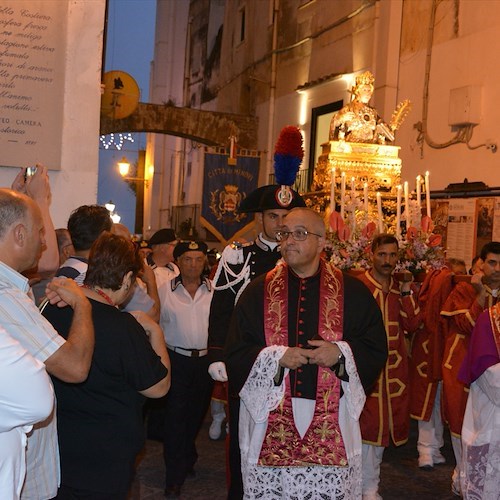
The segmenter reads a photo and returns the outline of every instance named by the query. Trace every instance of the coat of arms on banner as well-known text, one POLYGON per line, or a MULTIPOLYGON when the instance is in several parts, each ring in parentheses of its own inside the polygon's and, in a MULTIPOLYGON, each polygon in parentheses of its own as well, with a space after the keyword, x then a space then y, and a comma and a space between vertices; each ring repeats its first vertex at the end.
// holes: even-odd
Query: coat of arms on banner
POLYGON ((206 151, 204 156, 203 195, 200 219, 202 226, 206 228, 224 244, 233 239, 237 239, 239 234, 245 233, 253 222, 253 216, 239 212, 240 205, 247 195, 257 188, 259 173, 260 156, 256 154, 251 156, 241 154, 237 156, 235 165, 228 165, 228 155, 224 154, 206 151))
POLYGON ((217 189, 210 193, 210 209, 218 221, 231 222, 239 222, 246 217, 246 214, 240 213, 237 212, 241 201, 246 195, 245 193, 241 193, 238 186, 228 184, 222 189, 217 189))

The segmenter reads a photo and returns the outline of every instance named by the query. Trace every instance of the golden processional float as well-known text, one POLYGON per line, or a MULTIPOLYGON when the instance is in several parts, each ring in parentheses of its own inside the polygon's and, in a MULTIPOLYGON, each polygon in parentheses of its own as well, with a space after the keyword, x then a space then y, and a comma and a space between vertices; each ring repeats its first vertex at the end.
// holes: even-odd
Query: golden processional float
POLYGON ((401 170, 402 162, 399 156, 400 147, 392 145, 396 132, 412 107, 408 99, 400 103, 393 113, 389 123, 384 122, 375 109, 369 105, 374 89, 374 76, 367 71, 357 76, 352 91, 352 101, 342 108, 331 120, 329 142, 322 144, 322 151, 316 166, 311 191, 305 196, 308 205, 324 214, 329 236, 332 259, 337 266, 343 268, 368 267, 366 248, 375 233, 393 233, 399 239, 402 252, 415 253, 407 233, 422 240, 422 249, 427 255, 413 255, 411 260, 402 255, 400 268, 416 270, 422 265, 429 265, 430 260, 442 261, 441 252, 429 246, 429 238, 436 244, 436 239, 432 237, 432 222, 430 218, 430 197, 429 174, 417 177, 415 193, 411 193, 407 182, 401 185, 401 170), (425 214, 422 218, 422 195, 425 191, 425 214))

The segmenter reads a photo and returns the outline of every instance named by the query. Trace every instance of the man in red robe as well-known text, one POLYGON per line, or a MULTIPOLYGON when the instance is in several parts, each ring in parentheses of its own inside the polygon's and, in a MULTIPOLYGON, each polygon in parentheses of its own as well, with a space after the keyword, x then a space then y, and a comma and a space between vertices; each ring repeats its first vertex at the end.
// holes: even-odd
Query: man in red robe
POLYGON ((374 389, 368 396, 360 419, 361 433, 363 441, 363 500, 379 499, 378 488, 380 477, 380 467, 385 447, 389 446, 391 440, 397 446, 407 443, 409 432, 409 400, 408 357, 404 334, 414 332, 421 324, 420 310, 416 298, 416 287, 409 281, 399 283, 392 275, 398 260, 398 241, 393 235, 380 234, 372 242, 372 268, 364 274, 360 278, 371 291, 381 310, 386 331, 389 354, 388 360, 378 379, 374 389))
POLYGON ((455 493, 460 494, 460 465, 462 460, 461 445, 461 433, 468 392, 467 386, 458 380, 458 373, 467 351, 472 330, 478 317, 484 309, 491 307, 497 302, 500 285, 500 242, 490 242, 485 245, 481 251, 481 258, 483 262, 480 273, 474 274, 471 279, 471 284, 463 282, 457 284, 443 306, 441 314, 447 318, 447 327, 445 333, 445 340, 442 369, 443 379, 443 418, 449 425, 456 462, 456 466, 452 478, 452 489, 455 493))
POLYGON ((440 315, 443 304, 453 289, 454 281, 454 275, 466 275, 465 263, 457 259, 448 259, 444 268, 427 272, 426 278, 419 292, 419 304, 423 320, 423 327, 416 332, 412 340, 411 355, 409 362, 409 372, 411 392, 410 405, 410 416, 418 422, 418 435, 417 448, 419 453, 418 466, 425 470, 432 470, 435 464, 445 463, 445 459, 440 450, 444 443, 443 436, 443 425, 441 413, 442 371, 442 361, 444 342, 443 332, 445 319, 440 315))

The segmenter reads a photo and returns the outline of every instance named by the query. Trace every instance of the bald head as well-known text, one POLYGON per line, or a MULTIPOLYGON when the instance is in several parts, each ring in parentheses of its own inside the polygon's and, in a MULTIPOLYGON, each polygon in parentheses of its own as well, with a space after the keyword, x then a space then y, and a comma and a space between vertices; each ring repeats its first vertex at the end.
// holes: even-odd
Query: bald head
POLYGON ((319 234, 324 238, 326 231, 324 222, 320 214, 310 208, 302 207, 291 209, 285 217, 285 224, 292 219, 297 220, 301 220, 305 226, 307 226, 309 231, 319 234))
POLYGON ((284 219, 284 225, 282 229, 282 233, 285 237, 281 240, 281 252, 285 261, 296 274, 302 278, 306 278, 314 275, 320 264, 320 257, 325 244, 325 225, 320 215, 314 211, 308 208, 295 208, 290 211, 284 219))
POLYGON ((38 205, 24 194, 9 189, 1 188, 0 193, 0 260, 18 272, 23 272, 36 266, 40 257, 45 244, 44 229, 42 216, 38 205))
POLYGON ((23 194, 10 189, 2 188, 0 190, 0 240, 4 237, 9 228, 14 224, 24 220, 29 209, 33 204, 32 200, 23 194))

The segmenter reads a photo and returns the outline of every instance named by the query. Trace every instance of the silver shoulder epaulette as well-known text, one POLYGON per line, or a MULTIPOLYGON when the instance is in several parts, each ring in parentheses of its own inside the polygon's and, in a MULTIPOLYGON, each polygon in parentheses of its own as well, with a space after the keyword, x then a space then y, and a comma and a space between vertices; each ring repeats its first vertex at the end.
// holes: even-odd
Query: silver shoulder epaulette
POLYGON ((244 262, 243 248, 243 244, 236 241, 225 247, 222 253, 219 265, 219 267, 221 263, 226 263, 232 265, 240 264, 244 262))

